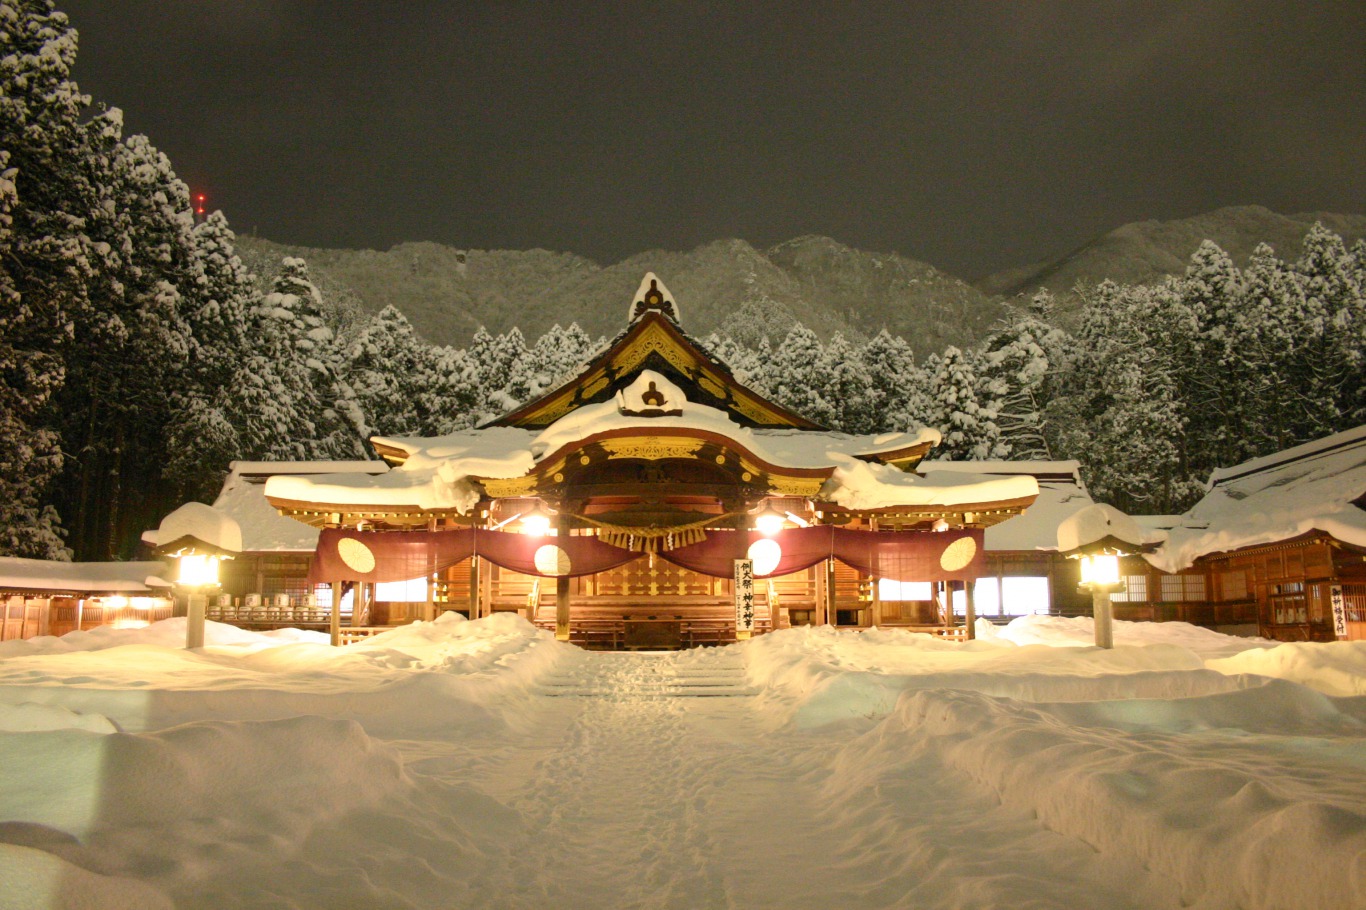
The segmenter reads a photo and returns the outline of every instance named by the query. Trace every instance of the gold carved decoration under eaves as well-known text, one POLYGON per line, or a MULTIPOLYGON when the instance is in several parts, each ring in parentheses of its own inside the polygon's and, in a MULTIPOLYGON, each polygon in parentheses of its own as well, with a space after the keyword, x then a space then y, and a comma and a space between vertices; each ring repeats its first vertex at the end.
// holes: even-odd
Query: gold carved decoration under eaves
POLYGON ((825 483, 826 477, 796 477, 776 475, 770 475, 767 480, 769 492, 774 495, 793 496, 805 498, 815 498, 825 483))
POLYGON ((535 475, 512 478, 481 478, 480 482, 488 496, 492 498, 506 498, 530 495, 536 492, 539 478, 535 475))
POLYGON ((685 459, 695 457, 705 443, 701 440, 673 440, 653 438, 643 439, 604 440, 601 444, 610 459, 637 459, 651 461, 670 459, 685 459))

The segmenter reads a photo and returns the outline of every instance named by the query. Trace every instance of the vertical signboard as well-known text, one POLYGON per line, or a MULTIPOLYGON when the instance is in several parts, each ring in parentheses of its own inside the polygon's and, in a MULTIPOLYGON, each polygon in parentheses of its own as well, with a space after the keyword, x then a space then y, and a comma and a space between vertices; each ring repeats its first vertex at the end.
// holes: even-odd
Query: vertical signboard
POLYGON ((1346 641, 1348 637, 1346 605, 1342 585, 1335 584, 1330 586, 1330 601, 1334 633, 1337 641, 1346 641))
POLYGON ((755 607, 754 600, 754 583, 753 562, 749 559, 735 559, 734 564, 734 586, 737 639, 749 638, 754 628, 755 607))

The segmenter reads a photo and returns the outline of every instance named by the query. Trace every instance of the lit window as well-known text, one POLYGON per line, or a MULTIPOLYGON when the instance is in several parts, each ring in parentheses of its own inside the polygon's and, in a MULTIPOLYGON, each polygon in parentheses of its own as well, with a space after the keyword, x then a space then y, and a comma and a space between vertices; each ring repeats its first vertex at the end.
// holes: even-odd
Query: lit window
POLYGON ((375 601, 380 602, 425 602, 427 598, 427 581, 425 577, 420 577, 398 582, 379 582, 375 584, 375 601))
POLYGON ((1112 601, 1117 602, 1142 603, 1148 601, 1147 590, 1147 575, 1125 575, 1125 586, 1123 590, 1114 592, 1111 596, 1112 601))
POLYGON ((878 580, 878 592, 880 601, 928 601, 933 599, 930 582, 906 582, 883 578, 878 580))
POLYGON ((1047 576, 1004 577, 1002 590, 1003 612, 1010 615, 1045 614, 1049 612, 1050 606, 1049 582, 1047 576))
POLYGON ((977 578, 974 591, 976 612, 980 615, 1001 613, 1000 592, 997 577, 977 578))

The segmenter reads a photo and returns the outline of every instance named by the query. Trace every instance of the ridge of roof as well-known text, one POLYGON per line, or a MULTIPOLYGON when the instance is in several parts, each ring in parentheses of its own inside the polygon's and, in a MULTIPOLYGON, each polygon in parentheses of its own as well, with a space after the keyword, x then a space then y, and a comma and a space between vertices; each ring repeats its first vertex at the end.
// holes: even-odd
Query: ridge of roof
POLYGON ((1296 463, 1331 454, 1366 443, 1366 424, 1290 448, 1224 468, 1216 468, 1211 474, 1206 488, 1211 490, 1217 486, 1296 463))

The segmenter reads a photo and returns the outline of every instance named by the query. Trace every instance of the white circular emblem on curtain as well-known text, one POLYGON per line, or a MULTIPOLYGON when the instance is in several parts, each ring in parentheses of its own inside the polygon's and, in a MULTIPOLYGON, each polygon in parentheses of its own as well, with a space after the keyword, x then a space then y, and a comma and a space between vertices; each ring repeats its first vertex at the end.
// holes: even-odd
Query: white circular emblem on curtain
POLYGON ((363 543, 352 538, 343 538, 337 542, 337 552, 341 559, 348 567, 357 572, 363 574, 372 572, 376 566, 376 559, 370 548, 363 543))
POLYGON ((564 576, 569 574, 571 570, 571 561, 567 552, 555 545, 548 544, 540 547, 536 550, 533 558, 536 570, 544 575, 564 576))
POLYGON ((977 552, 977 546, 975 540, 970 537, 963 537, 949 544, 942 553, 940 559, 941 568, 948 573, 963 569, 971 563, 977 552))
POLYGON ((747 556, 752 561, 754 574, 759 576, 771 574, 778 566, 782 557, 781 546, 774 540, 765 538, 757 540, 749 546, 747 556))

